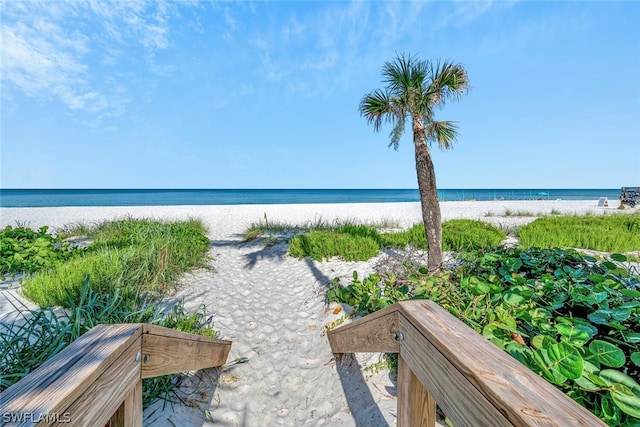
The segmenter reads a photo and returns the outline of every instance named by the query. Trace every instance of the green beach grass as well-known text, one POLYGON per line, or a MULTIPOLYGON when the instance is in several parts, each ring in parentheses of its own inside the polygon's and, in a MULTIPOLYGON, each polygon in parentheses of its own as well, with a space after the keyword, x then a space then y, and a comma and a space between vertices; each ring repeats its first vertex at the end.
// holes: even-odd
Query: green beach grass
MULTIPOLYGON (((43 307, 32 311, 17 300, 11 302, 20 317, 13 323, 0 325, 0 391, 9 387, 98 324, 129 323, 148 323, 210 337, 218 336, 203 306, 191 311, 185 309, 183 300, 166 307, 160 303, 181 273, 199 267, 206 266, 208 245, 205 226, 198 220, 167 222, 143 219, 126 218, 121 220, 102 223, 95 227, 67 228, 65 234, 85 233, 93 241, 87 249, 75 249, 64 246, 64 256, 58 250, 62 237, 49 235, 46 228, 36 232, 26 229, 4 229, 0 241, 4 241, 3 256, 22 261, 4 264, 4 274, 18 273, 25 264, 35 274, 23 280, 23 295, 43 307), (14 243, 20 237, 20 244, 14 243)), ((177 402, 177 374, 143 380, 143 398, 145 407, 158 398, 177 402)))
POLYGON ((520 227, 517 231, 521 246, 525 248, 534 247, 554 247, 587 249, 606 252, 628 252, 640 250, 640 212, 631 214, 593 215, 580 216, 576 215, 539 218, 525 226, 520 227))

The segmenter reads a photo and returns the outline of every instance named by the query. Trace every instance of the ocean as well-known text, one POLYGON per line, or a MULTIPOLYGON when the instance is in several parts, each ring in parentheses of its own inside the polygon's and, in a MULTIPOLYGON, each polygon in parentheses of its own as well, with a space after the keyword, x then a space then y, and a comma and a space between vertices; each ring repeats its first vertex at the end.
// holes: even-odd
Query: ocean
MULTIPOLYGON (((157 206, 180 205, 212 205, 336 203, 411 202, 419 201, 418 189, 0 189, 0 207, 50 207, 73 206, 157 206)), ((601 197, 612 199, 619 199, 621 189, 439 189, 439 197, 441 201, 484 200, 533 200, 538 199, 589 200, 597 200, 601 197)))

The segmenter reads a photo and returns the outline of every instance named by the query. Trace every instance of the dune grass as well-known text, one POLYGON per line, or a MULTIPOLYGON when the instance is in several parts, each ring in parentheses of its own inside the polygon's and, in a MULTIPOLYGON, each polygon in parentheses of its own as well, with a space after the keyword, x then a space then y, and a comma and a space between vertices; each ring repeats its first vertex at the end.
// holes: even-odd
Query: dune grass
POLYGON ((565 248, 569 247, 594 250, 606 252, 627 252, 640 250, 640 213, 632 214, 594 215, 579 216, 575 215, 555 217, 546 217, 540 218, 518 229, 517 233, 520 240, 520 244, 523 248, 538 247, 560 247, 565 248))
POLYGON ((23 292, 26 297, 43 307, 54 306, 68 306, 80 297, 85 279, 88 275, 94 291, 113 292, 117 289, 125 299, 136 298, 143 294, 153 294, 160 297, 165 294, 181 272, 200 266, 205 265, 208 240, 204 234, 206 230, 201 222, 194 220, 179 222, 165 222, 130 218, 101 224, 89 232, 89 238, 94 240, 88 248, 69 260, 37 273, 24 281, 23 292))
POLYGON ((380 252, 380 248, 376 241, 370 237, 356 236, 334 231, 313 231, 307 234, 297 235, 292 238, 290 247, 289 254, 295 257, 300 258, 309 257, 318 261, 335 256, 339 256, 347 261, 367 260, 375 256, 380 252))
MULTIPOLYGON (((417 224, 407 230, 382 233, 370 226, 359 224, 343 224, 328 231, 320 230, 292 237, 289 251, 290 255, 300 258, 308 256, 317 260, 338 256, 346 260, 365 261, 377 255, 384 249, 401 249, 409 247, 426 250, 428 247, 423 224, 417 224)), ((443 246, 445 250, 462 250, 482 248, 495 248, 505 237, 503 232, 489 224, 474 220, 453 220, 443 223, 443 246)))
POLYGON ((285 234, 289 232, 296 233, 309 233, 313 231, 333 231, 342 227, 359 227, 361 226, 375 230, 396 229, 400 228, 398 222, 390 219, 385 219, 375 222, 363 223, 351 218, 342 219, 330 221, 320 218, 300 224, 282 222, 274 222, 268 221, 252 223, 243 234, 243 241, 251 241, 270 233, 278 233, 285 234))

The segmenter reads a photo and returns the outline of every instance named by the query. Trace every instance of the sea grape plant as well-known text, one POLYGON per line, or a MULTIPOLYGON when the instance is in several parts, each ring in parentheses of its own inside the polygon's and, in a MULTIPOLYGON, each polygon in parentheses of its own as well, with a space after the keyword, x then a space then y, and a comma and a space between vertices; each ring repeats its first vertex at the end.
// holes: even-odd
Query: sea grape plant
POLYGON ((55 237, 48 232, 48 226, 43 226, 36 231, 26 227, 16 227, 6 226, 0 233, 0 280, 5 280, 7 274, 26 273, 32 273, 53 265, 69 258, 73 251, 70 247, 68 242, 62 242, 60 237, 55 237))
POLYGON ((411 268, 407 277, 400 277, 393 272, 378 272, 361 280, 355 274, 352 283, 345 286, 333 281, 327 295, 329 300, 353 305, 356 313, 367 314, 403 299, 420 298, 433 300, 599 417, 609 425, 640 426, 640 282, 637 269, 622 254, 612 254, 610 259, 602 261, 571 250, 553 249, 522 249, 512 248, 492 251, 477 250, 460 255, 460 267, 439 276, 428 275, 424 267, 411 268))

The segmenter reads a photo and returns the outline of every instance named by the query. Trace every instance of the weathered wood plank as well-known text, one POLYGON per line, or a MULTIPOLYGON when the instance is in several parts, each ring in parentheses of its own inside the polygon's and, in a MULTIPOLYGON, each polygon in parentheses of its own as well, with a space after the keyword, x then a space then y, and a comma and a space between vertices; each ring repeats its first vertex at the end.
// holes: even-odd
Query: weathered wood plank
POLYGON ((142 427, 143 410, 142 401, 142 380, 139 380, 132 390, 129 393, 116 412, 111 418, 109 427, 142 427))
POLYGON ((397 353, 399 350, 399 342, 393 338, 393 333, 398 331, 397 320, 397 306, 389 306, 379 311, 328 332, 328 338, 333 354, 363 352, 382 352, 397 353))
MULTIPOLYGON (((64 411, 69 414, 72 424, 80 426, 104 426, 122 403, 124 398, 130 394, 140 380, 141 362, 135 359, 140 350, 142 338, 138 337, 121 356, 112 363, 74 402, 74 403, 64 411)), ((65 424, 55 423, 51 425, 61 426, 65 424)))
POLYGON ((397 407, 397 427, 435 427, 436 423, 436 402, 416 376, 402 356, 398 354, 397 407))
POLYGON ((47 416, 64 420, 65 410, 86 391, 91 384, 141 336, 142 329, 139 324, 124 324, 122 325, 99 325, 79 338, 58 354, 17 383, 0 394, 0 414, 18 415, 19 420, 11 425, 29 426, 35 424, 34 420, 47 416), (28 418, 23 414, 29 414, 28 418))
POLYGON ((169 374, 221 366, 226 362, 232 343, 228 341, 199 336, 150 325, 145 325, 142 336, 142 356, 143 360, 141 378, 149 378, 169 374))
POLYGON ((490 426, 494 427, 511 426, 511 424, 445 357, 404 316, 399 315, 399 327, 404 336, 400 346, 400 353, 406 362, 419 380, 438 403, 443 410, 456 426, 490 426))
POLYGON ((546 381, 480 335, 438 305, 430 301, 407 301, 400 304, 400 329, 406 337, 401 344, 401 354, 410 364, 416 374, 456 425, 499 425, 503 420, 516 426, 535 425, 562 426, 604 426, 603 422, 546 381), (498 414, 484 407, 489 403, 498 414), (456 402, 463 402, 465 407, 460 407, 456 402), (457 421, 453 416, 462 418, 457 421), (470 414, 478 417, 469 418, 470 414))

